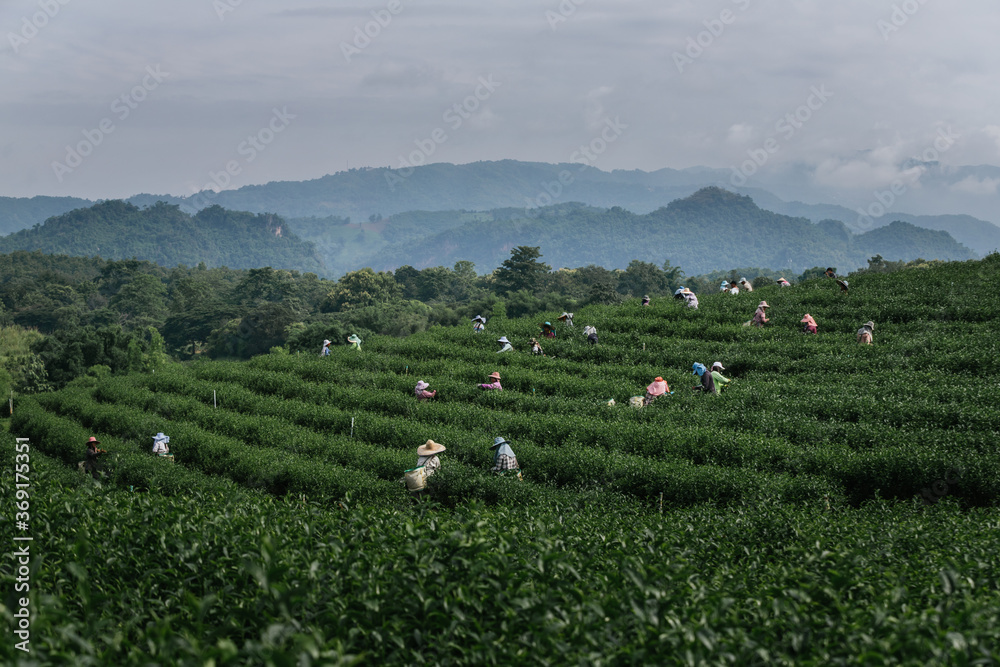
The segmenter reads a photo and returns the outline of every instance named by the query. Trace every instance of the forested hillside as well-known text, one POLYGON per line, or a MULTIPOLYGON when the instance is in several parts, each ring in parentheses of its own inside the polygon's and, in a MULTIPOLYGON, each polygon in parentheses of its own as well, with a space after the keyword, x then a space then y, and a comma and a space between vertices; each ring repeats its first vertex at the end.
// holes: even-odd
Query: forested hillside
POLYGON ((889 260, 912 260, 918 258, 949 260, 972 258, 976 255, 943 232, 935 232, 900 223, 854 237, 840 223, 815 225, 804 219, 779 215, 761 209, 749 198, 717 188, 707 188, 646 215, 638 215, 617 207, 607 210, 577 205, 559 205, 540 210, 535 217, 475 222, 414 242, 389 247, 368 260, 374 268, 390 269, 407 263, 419 268, 468 259, 480 267, 497 267, 515 245, 531 245, 545 248, 547 262, 556 267, 595 264, 609 268, 623 268, 633 259, 661 263, 664 258, 690 274, 708 273, 722 266, 763 266, 795 272, 826 262, 850 271, 864 265, 867 258, 879 253, 889 260))
POLYGON ((269 214, 254 214, 230 211, 214 206, 190 216, 176 206, 160 202, 143 209, 119 200, 111 200, 51 218, 43 224, 0 239, 0 252, 8 253, 18 250, 39 250, 45 253, 101 257, 114 260, 135 258, 154 262, 166 266, 205 264, 210 267, 253 268, 267 266, 323 273, 325 269, 313 246, 297 237, 281 217, 269 214))

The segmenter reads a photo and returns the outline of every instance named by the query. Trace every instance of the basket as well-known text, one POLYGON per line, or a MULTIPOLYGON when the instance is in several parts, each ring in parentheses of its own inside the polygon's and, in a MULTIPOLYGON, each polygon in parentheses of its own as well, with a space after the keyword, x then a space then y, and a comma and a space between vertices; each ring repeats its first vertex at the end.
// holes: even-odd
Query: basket
POLYGON ((411 491, 418 491, 423 490, 426 486, 426 482, 427 478, 426 471, 424 466, 421 466, 404 472, 404 481, 408 490, 411 491))

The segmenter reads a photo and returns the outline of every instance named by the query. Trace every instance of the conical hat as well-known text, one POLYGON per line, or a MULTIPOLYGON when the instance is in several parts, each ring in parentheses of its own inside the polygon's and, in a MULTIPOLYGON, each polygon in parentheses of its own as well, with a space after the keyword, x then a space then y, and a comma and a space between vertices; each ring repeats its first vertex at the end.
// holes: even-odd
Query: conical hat
POLYGON ((417 448, 417 452, 418 456, 428 456, 438 454, 445 451, 447 447, 430 439, 424 444, 417 448))

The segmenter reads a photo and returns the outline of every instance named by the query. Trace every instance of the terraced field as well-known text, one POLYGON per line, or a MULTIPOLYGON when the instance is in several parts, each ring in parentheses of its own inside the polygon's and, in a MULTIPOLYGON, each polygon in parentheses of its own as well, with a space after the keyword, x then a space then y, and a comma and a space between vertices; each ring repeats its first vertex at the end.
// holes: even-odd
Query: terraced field
POLYGON ((673 300, 584 309, 545 346, 546 358, 527 354, 540 321, 493 317, 482 335, 465 328, 439 328, 404 339, 368 339, 362 352, 337 347, 330 357, 271 354, 244 363, 208 362, 86 383, 19 402, 10 433, 27 438, 53 482, 36 490, 51 522, 49 557, 39 561, 41 626, 56 634, 46 653, 55 664, 71 647, 92 664, 153 662, 236 664, 436 663, 651 664, 994 664, 999 658, 998 608, 1000 464, 997 319, 1000 299, 991 286, 1000 257, 851 279, 846 296, 828 279, 734 296, 704 295, 696 312, 673 300), (423 501, 414 504, 399 481, 428 437, 449 447, 423 501), (101 487, 64 472, 82 458, 82 444, 89 435, 98 435, 112 459, 101 487), (735 382, 718 397, 694 394, 691 364, 722 361, 735 382), (491 476, 490 444, 497 435, 512 441, 526 481, 491 476), (639 411, 625 405, 658 375, 675 391, 639 411), (175 466, 150 456, 151 435, 170 434, 175 466), (761 298, 770 302, 772 323, 764 329, 743 328, 761 298), (868 319, 876 321, 875 346, 856 345, 853 332, 868 319), (437 400, 419 404, 411 393, 418 378, 440 391, 437 400), (798 322, 807 311, 819 321, 819 335, 801 334, 798 322), (477 389, 492 370, 502 374, 502 393, 477 389), (597 326, 600 345, 587 345, 582 327, 597 326), (513 341, 515 353, 496 354, 500 335, 513 341), (163 558, 152 575, 142 575, 144 558, 163 558), (58 566, 72 562, 70 578, 58 566))

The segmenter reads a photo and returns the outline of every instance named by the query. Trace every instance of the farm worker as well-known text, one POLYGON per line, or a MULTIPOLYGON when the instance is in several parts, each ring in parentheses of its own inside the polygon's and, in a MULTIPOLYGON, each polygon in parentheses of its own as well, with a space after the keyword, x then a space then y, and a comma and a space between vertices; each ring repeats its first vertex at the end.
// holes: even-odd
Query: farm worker
POLYGON ((687 289, 683 286, 682 286, 675 290, 674 295, 673 295, 675 299, 683 299, 684 297, 684 290, 687 289))
POLYGON ((780 277, 777 282, 780 287, 786 287, 790 286, 790 283, 784 277, 780 277))
POLYGON ((817 328, 817 324, 815 320, 811 315, 807 313, 799 322, 804 323, 803 332, 810 334, 816 334, 818 329, 817 328))
POLYGON ((751 283, 744 277, 740 279, 739 284, 744 291, 751 292, 753 291, 753 287, 751 283))
POLYGON ((725 369, 721 362, 717 361, 713 363, 711 370, 711 375, 714 386, 719 393, 733 380, 724 377, 721 373, 725 369))
POLYGON ((728 282, 724 280, 721 284, 720 287, 720 291, 725 292, 729 290, 730 286, 728 282))
POLYGON ((642 301, 641 305, 644 306, 649 306, 650 304, 650 298, 647 294, 642 297, 642 301))
POLYGON ((588 342, 593 345, 596 345, 598 342, 598 337, 596 328, 590 325, 584 327, 584 333, 587 337, 588 342))
POLYGON ((509 443, 502 437, 496 437, 491 448, 493 451, 493 467, 491 471, 501 475, 510 475, 515 476, 519 479, 522 479, 518 462, 514 453, 511 448, 509 443))
POLYGON ((329 347, 332 341, 325 339, 321 349, 320 356, 330 356, 330 351, 329 347))
POLYGON ((498 339, 496 341, 502 344, 502 348, 498 352, 498 353, 514 351, 508 339, 505 336, 498 339))
POLYGON ((420 379, 415 385, 414 394, 421 402, 425 402, 430 399, 435 398, 437 391, 428 391, 430 385, 420 379))
POLYGON ((536 355, 545 356, 541 346, 535 338, 530 338, 531 346, 531 354, 536 355))
POLYGON ((831 278, 836 278, 836 273, 835 268, 831 267, 828 267, 824 273, 825 276, 831 278))
POLYGON ((875 325, 873 321, 867 321, 857 332, 857 343, 871 345, 873 341, 873 330, 875 325))
POLYGON ((567 326, 572 327, 573 325, 573 313, 566 312, 564 311, 557 319, 564 322, 567 326))
POLYGON ((152 453, 162 456, 169 455, 169 450, 168 444, 169 442, 169 436, 167 436, 161 432, 158 432, 153 438, 154 443, 152 449, 152 453))
POLYGON ((417 448, 417 453, 418 457, 416 467, 424 466, 426 476, 430 478, 441 466, 441 461, 437 456, 446 450, 446 447, 429 439, 425 444, 417 448))
POLYGON ((696 295, 688 288, 684 288, 683 295, 687 308, 698 309, 698 300, 696 295))
POLYGON ((735 283, 731 283, 730 286, 729 293, 732 295, 738 295, 739 293, 739 288, 737 284, 735 283))
POLYGON ((500 375, 498 372, 494 372, 487 377, 493 382, 478 385, 480 389, 489 390, 502 390, 502 387, 500 383, 500 375))
POLYGON ((643 406, 647 406, 659 397, 667 393, 671 393, 668 385, 662 377, 657 376, 651 384, 647 386, 645 396, 643 400, 643 406))
POLYGON ((90 473, 94 479, 98 479, 101 468, 99 457, 107 451, 99 448, 96 446, 102 443, 93 436, 91 436, 86 443, 87 449, 85 457, 85 461, 83 467, 84 471, 90 473))
POLYGON ((770 321, 766 316, 766 310, 769 306, 766 301, 761 301, 751 321, 752 326, 762 327, 770 321))
POLYGON ((541 326, 544 337, 554 338, 556 334, 554 329, 550 322, 546 321, 541 326))
POLYGON ((847 280, 836 279, 835 281, 840 288, 843 293, 848 293, 849 284, 847 280))
POLYGON ((475 334, 483 331, 485 327, 486 320, 482 315, 478 315, 472 319, 473 330, 475 334))
POLYGON ((713 376, 703 364, 695 362, 693 365, 693 374, 698 376, 701 380, 701 384, 692 388, 695 391, 701 391, 705 393, 717 394, 713 376))
POLYGON ((352 334, 347 338, 348 342, 350 342, 352 347, 359 351, 361 350, 361 339, 354 334, 352 334))

